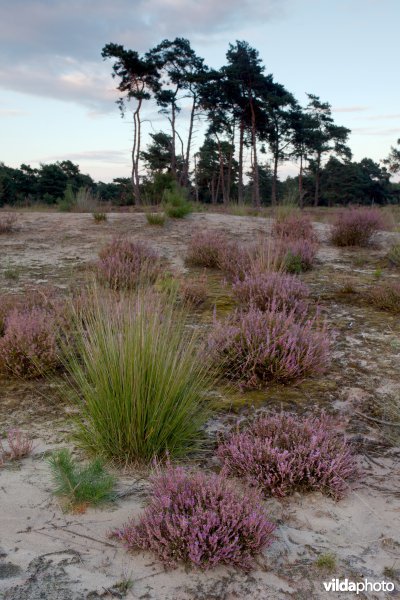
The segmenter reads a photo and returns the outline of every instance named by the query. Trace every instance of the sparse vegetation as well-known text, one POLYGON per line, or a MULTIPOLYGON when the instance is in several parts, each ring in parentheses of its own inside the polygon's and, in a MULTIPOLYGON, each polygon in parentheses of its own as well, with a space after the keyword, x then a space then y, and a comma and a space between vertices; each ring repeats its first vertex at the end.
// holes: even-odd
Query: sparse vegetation
POLYGON ((368 292, 368 297, 371 303, 379 309, 398 314, 400 311, 400 282, 396 281, 386 281, 372 287, 368 292))
POLYGON ((22 459, 30 455, 33 449, 33 442, 28 434, 18 429, 10 429, 6 436, 8 448, 5 448, 0 438, 0 467, 4 465, 7 461, 13 461, 22 459))
POLYGON ((388 254, 388 258, 389 262, 392 266, 399 267, 400 267, 400 243, 396 244, 394 244, 391 248, 388 254))
POLYGON ((17 225, 18 221, 17 216, 14 214, 0 214, 0 235, 3 234, 7 234, 11 233, 17 229, 17 225))
POLYGON ((315 561, 315 566, 319 569, 329 572, 333 572, 336 568, 337 567, 337 563, 335 555, 331 553, 326 553, 318 556, 318 557, 315 561))
POLYGON ((96 223, 103 223, 107 221, 107 213, 97 211, 92 213, 93 218, 96 223))
POLYGON ((256 492, 248 490, 243 494, 221 475, 207 475, 202 473, 188 474, 180 467, 173 468, 169 465, 165 471, 154 476, 151 500, 138 522, 131 522, 114 532, 114 536, 121 540, 129 549, 139 549, 153 552, 166 566, 175 566, 180 562, 206 569, 222 564, 234 566, 247 571, 253 566, 255 557, 266 547, 272 543, 274 526, 268 519, 262 507, 261 500, 256 492))

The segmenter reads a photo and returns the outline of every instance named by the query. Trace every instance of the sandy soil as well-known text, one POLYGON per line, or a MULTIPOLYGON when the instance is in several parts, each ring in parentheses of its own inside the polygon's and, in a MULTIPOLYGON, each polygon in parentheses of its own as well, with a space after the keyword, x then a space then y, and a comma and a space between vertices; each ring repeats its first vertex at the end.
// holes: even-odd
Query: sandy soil
MULTIPOLYGON (((326 376, 288 387, 276 386, 262 393, 245 394, 235 407, 242 415, 260 407, 284 404, 302 411, 324 407, 338 415, 342 426, 358 449, 362 474, 345 499, 337 503, 317 493, 265 502, 271 517, 278 525, 276 543, 259 558, 257 568, 248 575, 223 567, 208 574, 182 568, 166 572, 150 554, 127 554, 107 533, 141 511, 146 500, 147 480, 136 473, 119 474, 120 499, 111 506, 77 515, 65 513, 51 492, 51 482, 46 457, 53 448, 69 445, 71 426, 68 420, 69 407, 57 400, 50 384, 0 381, 0 428, 17 425, 31 432, 37 443, 32 457, 0 470, 0 596, 8 600, 119 598, 158 600, 215 599, 316 599, 343 597, 343 593, 325 592, 322 583, 334 577, 393 581, 400 590, 400 448, 391 431, 382 430, 359 415, 370 412, 374 400, 384 402, 387 395, 400 390, 400 319, 368 307, 362 292, 375 281, 377 268, 382 268, 385 279, 399 275, 387 269, 384 256, 388 246, 398 234, 381 234, 377 248, 368 251, 338 250, 327 244, 327 225, 316 224, 322 242, 317 269, 304 276, 336 332, 333 366, 326 376), (332 573, 314 565, 319 554, 334 553, 337 565, 332 573), (122 584, 129 580, 132 585, 125 595, 122 584), (355 289, 351 292, 344 290, 349 281, 355 289)), ((32 287, 55 285, 62 291, 85 280, 88 266, 101 246, 117 234, 149 240, 174 267, 182 270, 186 243, 191 230, 197 226, 224 230, 231 236, 247 242, 267 233, 271 224, 266 219, 215 214, 196 214, 183 221, 169 222, 165 228, 148 227, 143 214, 111 214, 106 224, 95 224, 90 214, 25 213, 20 218, 20 231, 0 238, 0 290, 21 293, 32 287), (10 271, 17 272, 17 278, 6 275, 10 271)), ((210 428, 219 429, 238 417, 226 412, 210 428)), ((385 598, 385 593, 367 594, 358 598, 385 598)), ((386 597, 400 597, 396 591, 386 597)))

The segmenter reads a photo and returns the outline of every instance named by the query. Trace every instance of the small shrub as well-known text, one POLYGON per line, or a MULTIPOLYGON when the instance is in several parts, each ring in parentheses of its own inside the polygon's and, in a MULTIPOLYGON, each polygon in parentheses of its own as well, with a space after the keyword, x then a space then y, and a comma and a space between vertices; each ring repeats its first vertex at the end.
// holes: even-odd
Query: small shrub
POLYGON ((286 239, 297 240, 301 239, 316 243, 319 241, 313 227, 312 223, 309 217, 303 213, 291 212, 278 219, 273 223, 272 230, 272 234, 280 239, 286 239))
POLYGON ((309 295, 309 291, 306 285, 301 282, 298 278, 292 275, 283 274, 276 272, 263 272, 250 275, 246 275, 243 280, 237 280, 233 286, 233 291, 236 298, 242 305, 247 306, 253 305, 261 311, 268 310, 273 300, 277 310, 294 308, 302 314, 307 307, 306 299, 309 295))
POLYGON ((318 248, 318 244, 307 239, 298 238, 300 239, 290 239, 278 245, 277 252, 281 254, 284 269, 287 273, 298 274, 304 271, 310 270, 313 268, 318 248))
POLYGON ((58 199, 57 202, 58 207, 61 212, 70 212, 75 208, 76 204, 76 197, 74 192, 70 183, 67 184, 67 185, 62 199, 58 199))
POLYGON ((37 308, 21 310, 17 308, 13 310, 5 317, 3 334, 0 338, 0 372, 6 375, 27 378, 37 377, 56 368, 59 363, 57 343, 57 331, 54 315, 45 309, 37 308))
POLYGON ((388 257, 389 262, 392 266, 399 267, 400 267, 400 243, 393 245, 390 250, 387 257, 388 257))
POLYGON ((382 283, 373 287, 369 290, 368 295, 370 302, 379 309, 394 313, 400 313, 400 282, 396 281, 392 281, 390 282, 382 283))
POLYGON ((210 350, 225 376, 246 388, 258 388, 270 382, 286 382, 324 371, 329 361, 329 339, 325 323, 320 323, 317 316, 309 319, 298 311, 295 306, 289 311, 279 311, 276 302, 272 302, 268 310, 262 311, 252 306, 247 312, 237 311, 224 321, 215 323, 214 330, 210 337, 210 350))
POLYGON ((187 193, 185 189, 176 184, 175 183, 171 189, 166 189, 164 193, 164 198, 166 214, 171 218, 183 218, 192 212, 192 208, 187 198, 187 193))
POLYGON ((186 263, 191 266, 197 266, 209 268, 221 268, 221 264, 227 251, 229 242, 223 232, 212 230, 206 230, 202 231, 198 230, 193 233, 189 242, 186 258, 186 263))
POLYGON ((105 471, 103 463, 98 459, 94 460, 86 466, 81 467, 77 465, 69 450, 63 449, 52 454, 49 461, 55 485, 54 493, 59 496, 65 497, 71 506, 94 505, 110 500, 114 497, 112 491, 115 484, 115 478, 105 471))
POLYGON ((188 278, 183 279, 180 283, 179 290, 180 295, 184 302, 185 302, 192 306, 197 307, 201 305, 206 301, 208 296, 207 287, 207 280, 205 276, 196 279, 192 278, 188 279, 188 278))
POLYGON ((0 439, 0 466, 3 466, 6 460, 19 460, 30 455, 33 449, 33 443, 27 434, 18 429, 10 429, 7 434, 8 450, 6 450, 0 439))
POLYGON ((147 212, 146 215, 147 222, 151 225, 156 226, 164 226, 166 221, 166 217, 165 213, 155 212, 147 212))
POLYGON ((229 243, 222 254, 221 261, 221 268, 230 280, 243 280, 247 275, 265 272, 281 271, 284 267, 284 254, 280 251, 279 246, 275 245, 272 241, 259 240, 255 242, 247 245, 234 242, 229 243))
POLYGON ((273 538, 274 525, 269 522, 261 505, 261 499, 256 492, 249 490, 243 495, 228 481, 221 475, 197 473, 189 476, 181 467, 174 468, 169 465, 166 471, 154 477, 151 501, 138 522, 127 523, 122 529, 115 531, 113 535, 124 542, 129 549, 139 549, 153 552, 165 565, 172 567, 181 561, 207 570, 220 564, 231 565, 249 571, 254 563, 254 557, 272 542, 273 538))
POLYGON ((0 234, 6 234, 11 233, 16 230, 17 226, 17 222, 18 220, 16 215, 14 214, 10 214, 6 215, 0 214, 0 234))
POLYGON ((177 306, 173 294, 164 297, 140 289, 134 297, 122 298, 117 304, 111 295, 100 295, 94 291, 90 302, 85 305, 81 314, 77 315, 76 343, 65 360, 70 377, 65 397, 76 402, 79 412, 76 420, 78 441, 89 451, 119 461, 149 461, 155 456, 161 457, 168 452, 171 456, 178 456, 194 450, 204 436, 201 430, 209 414, 206 392, 210 389, 212 378, 211 366, 199 341, 198 329, 187 329, 188 314, 184 306, 177 306))
POLYGON ((95 222, 98 223, 106 222, 107 220, 107 214, 104 212, 93 212, 92 215, 95 222))
POLYGON ((236 431, 219 445, 217 452, 225 473, 242 478, 249 484, 262 490, 265 495, 282 497, 291 494, 296 490, 309 491, 317 490, 337 500, 343 497, 348 486, 347 482, 357 474, 356 462, 351 450, 343 436, 335 432, 331 419, 324 415, 320 417, 299 417, 285 412, 278 414, 260 417, 241 431, 236 431))
POLYGON ((161 271, 161 263, 160 258, 156 252, 147 244, 141 241, 117 240, 113 240, 100 251, 97 266, 97 275, 100 282, 107 285, 113 290, 130 289, 135 287, 140 283, 153 283, 157 278, 161 271))
POLYGON ((340 246, 368 246, 373 242, 374 238, 379 231, 385 228, 385 221, 379 209, 373 208, 350 208, 340 212, 336 220, 333 225, 331 237, 333 244, 340 246))

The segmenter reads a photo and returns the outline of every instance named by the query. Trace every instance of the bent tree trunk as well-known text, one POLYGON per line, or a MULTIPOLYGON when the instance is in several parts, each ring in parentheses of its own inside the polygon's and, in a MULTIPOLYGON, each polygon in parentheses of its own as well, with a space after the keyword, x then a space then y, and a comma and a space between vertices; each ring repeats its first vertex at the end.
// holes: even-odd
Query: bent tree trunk
POLYGON ((239 150, 238 171, 239 169, 238 178, 238 202, 243 204, 244 200, 244 196, 243 175, 243 158, 244 136, 244 122, 242 118, 240 122, 239 137, 239 150))
POLYGON ((142 105, 142 100, 140 99, 137 106, 133 116, 134 118, 134 138, 132 150, 132 174, 131 178, 134 197, 134 203, 140 206, 141 202, 139 170, 140 140, 141 132, 140 110, 142 105))

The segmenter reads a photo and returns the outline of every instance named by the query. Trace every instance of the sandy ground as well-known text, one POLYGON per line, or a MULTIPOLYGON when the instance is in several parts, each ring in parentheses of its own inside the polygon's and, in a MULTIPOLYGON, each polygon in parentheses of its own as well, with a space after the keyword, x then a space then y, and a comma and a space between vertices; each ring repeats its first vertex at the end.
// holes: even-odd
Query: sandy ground
MULTIPOLYGON (((277 386, 261 393, 245 395, 239 409, 245 415, 251 404, 259 407, 284 403, 302 410, 325 407, 336 413, 359 453, 362 476, 338 504, 318 493, 265 502, 269 513, 278 526, 276 543, 259 558, 256 569, 248 575, 225 567, 206 573, 181 568, 166 572, 150 554, 127 554, 107 533, 139 513, 146 501, 148 482, 136 473, 119 474, 119 491, 126 494, 111 506, 89 510, 84 514, 66 514, 51 492, 51 482, 46 457, 53 448, 70 445, 69 408, 53 398, 51 386, 42 382, 0 382, 0 428, 18 425, 35 436, 34 456, 0 470, 0 596, 9 600, 119 598, 158 600, 215 599, 307 599, 355 597, 350 593, 325 592, 322 583, 335 577, 392 581, 400 591, 400 448, 389 431, 381 431, 358 414, 369 413, 372 400, 384 402, 387 395, 400 390, 400 320, 366 305, 362 291, 373 283, 377 268, 384 267, 384 278, 399 276, 385 268, 384 257, 388 245, 399 234, 382 234, 376 249, 366 251, 338 250, 326 243, 327 225, 315 224, 323 241, 316 270, 304 276, 336 332, 332 369, 326 376, 287 388, 277 386), (314 564, 319 554, 335 554, 337 566, 328 573, 314 564), (344 293, 341 288, 350 281, 356 289, 356 293, 344 293), (129 580, 132 586, 125 594, 122 584, 129 580)), ((104 242, 118 234, 149 240, 174 267, 182 270, 186 241, 193 227, 219 228, 245 242, 267 233, 270 225, 267 219, 216 214, 196 214, 183 221, 169 222, 165 228, 148 227, 142 214, 111 214, 107 223, 99 225, 87 214, 25 213, 20 217, 20 231, 0 238, 0 290, 21 292, 32 287, 55 285, 62 290, 87 278, 86 268, 104 242), (17 279, 6 276, 9 270, 18 272, 17 279)), ((358 598, 400 598, 396 592, 359 594, 358 598)), ((215 427, 238 418, 233 414, 222 416, 215 427)))

